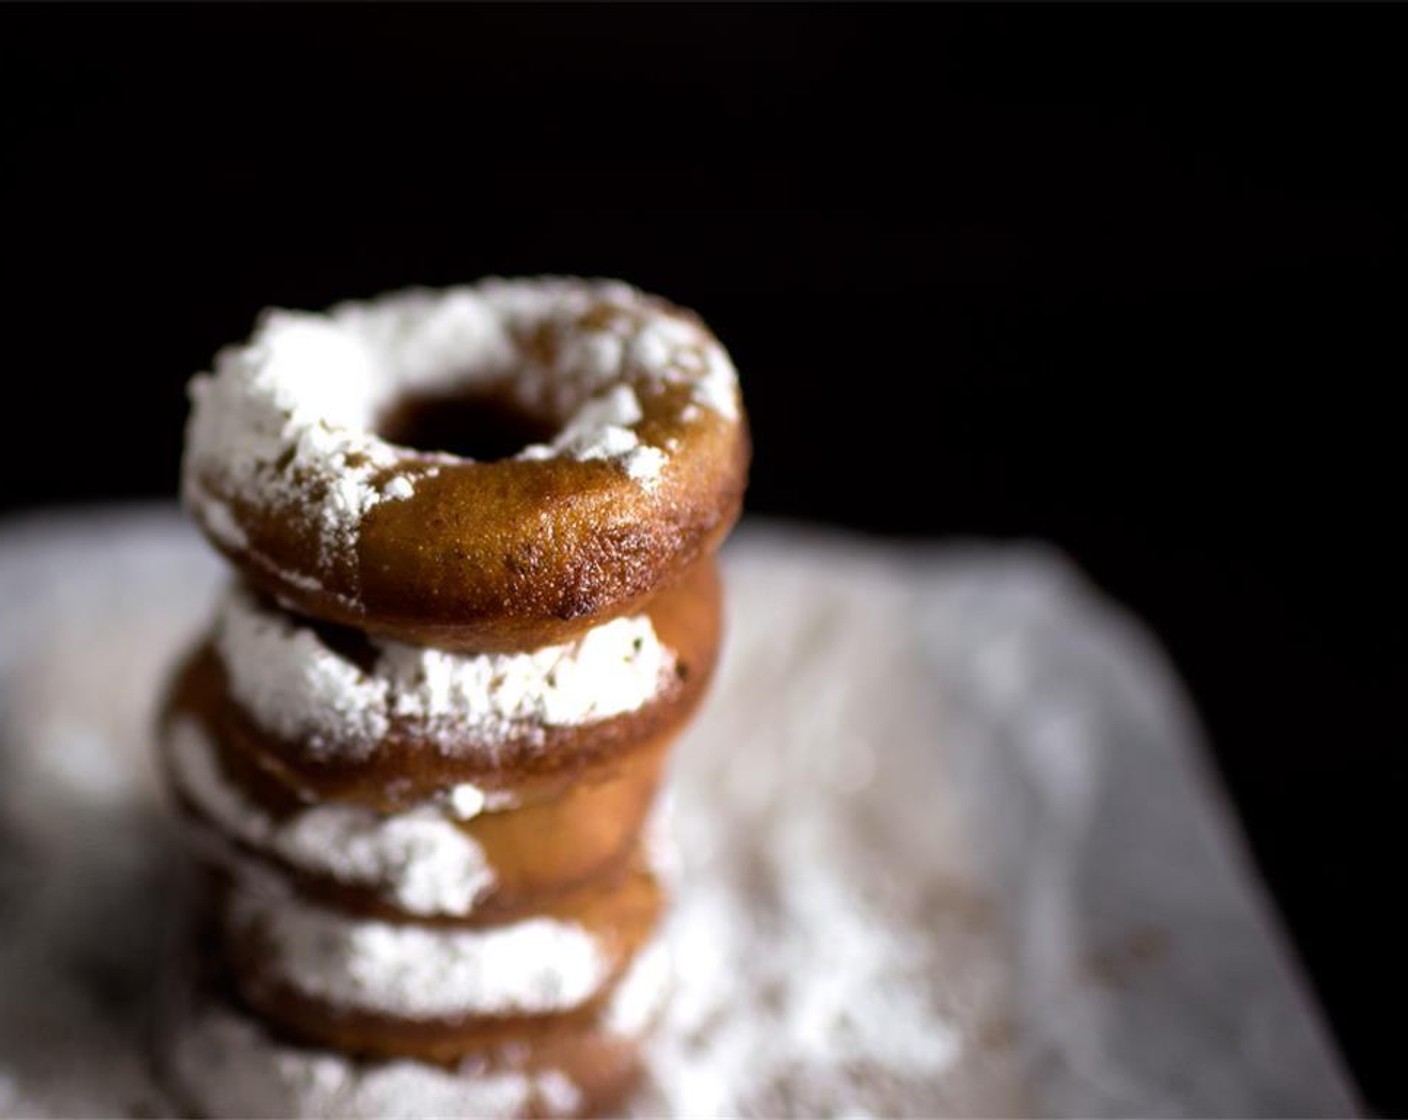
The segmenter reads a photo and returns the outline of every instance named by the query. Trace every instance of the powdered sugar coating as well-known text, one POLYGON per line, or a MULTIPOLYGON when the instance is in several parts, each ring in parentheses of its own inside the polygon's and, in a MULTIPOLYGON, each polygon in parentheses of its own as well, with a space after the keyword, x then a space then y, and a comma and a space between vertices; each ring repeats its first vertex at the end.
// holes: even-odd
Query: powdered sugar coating
POLYGON ((494 874, 477 842, 446 817, 463 815, 452 806, 432 804, 389 816, 362 806, 326 802, 298 811, 283 820, 273 818, 228 781, 220 769, 215 749, 204 729, 194 720, 180 717, 169 728, 168 752, 174 785, 210 823, 232 839, 306 872, 376 890, 390 903, 412 914, 462 916, 471 913, 477 900, 494 884, 494 874))
POLYGON ((300 1117, 360 1120, 422 1120, 426 1117, 504 1117, 524 1114, 535 1097, 556 1115, 570 1115, 580 1107, 580 1090, 562 1073, 487 1072, 468 1065, 459 1071, 408 1060, 363 1065, 334 1052, 297 1048, 273 1039, 253 1021, 228 1008, 211 1003, 181 1019, 169 1036, 168 1069, 186 1098, 206 1114, 270 1118, 300 1117))
POLYGON ((417 480, 437 470, 428 457, 375 435, 378 422, 396 400, 417 395, 507 388, 523 405, 555 418, 561 430, 552 442, 527 448, 518 457, 526 461, 554 457, 615 462, 646 490, 657 485, 668 467, 670 448, 644 444, 634 427, 643 417, 640 394, 679 384, 689 388, 690 408, 706 407, 731 420, 739 415, 736 374, 726 353, 702 325, 619 282, 549 278, 533 280, 493 280, 437 292, 416 290, 336 306, 322 314, 272 310, 264 313, 248 343, 220 351, 213 371, 193 378, 183 474, 183 497, 217 538, 241 550, 245 534, 231 500, 259 511, 296 511, 318 543, 324 570, 351 556, 363 518, 377 504, 413 497, 417 480), (556 343, 544 355, 532 343, 546 336, 556 343))
POLYGON ((271 733, 297 742, 319 756, 364 759, 396 722, 405 723, 447 751, 477 749, 490 752, 511 738, 535 738, 544 728, 582 725, 639 710, 665 689, 675 668, 675 655, 659 641, 648 616, 624 617, 602 624, 571 643, 515 654, 461 654, 385 641, 372 641, 377 657, 369 672, 325 643, 315 631, 286 614, 267 608, 248 592, 236 587, 224 599, 216 625, 216 645, 234 698, 254 721, 271 733))
POLYGON ((388 497, 377 481, 383 470, 397 465, 397 452, 367 431, 374 416, 379 379, 371 352, 324 317, 272 311, 264 315, 249 345, 224 349, 217 357, 215 373, 196 377, 189 386, 193 407, 187 430, 182 490, 206 521, 223 525, 222 538, 239 523, 227 504, 207 488, 207 479, 218 479, 222 491, 261 505, 277 504, 304 510, 310 532, 316 534, 324 561, 354 544, 357 524, 371 507, 388 497), (224 506, 216 519, 208 509, 212 499, 224 506))
POLYGON ((370 678, 353 662, 333 654, 312 629, 299 624, 292 616, 262 607, 249 592, 233 587, 221 604, 215 626, 215 645, 226 673, 232 698, 265 730, 306 744, 316 752, 366 754, 390 729, 385 682, 370 678))
POLYGON ((668 941, 658 934, 640 949, 611 995, 604 1010, 602 1024, 610 1033, 626 1038, 640 1038, 654 1025, 667 1001, 673 982, 673 960, 668 941))
POLYGON ((262 979, 340 1008, 414 1019, 429 1019, 476 1015, 545 1014, 572 1010, 592 999, 609 979, 612 962, 595 936, 579 924, 541 917, 475 930, 435 928, 349 917, 305 902, 284 891, 264 891, 245 882, 232 894, 226 917, 233 932, 255 931, 268 950, 261 963, 262 979))

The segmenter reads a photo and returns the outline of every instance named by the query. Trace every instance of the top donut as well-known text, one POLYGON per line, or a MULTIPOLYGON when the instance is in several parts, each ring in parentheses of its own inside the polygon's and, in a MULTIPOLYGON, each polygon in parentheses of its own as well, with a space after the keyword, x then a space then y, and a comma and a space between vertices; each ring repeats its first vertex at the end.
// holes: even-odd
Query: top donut
POLYGON ((257 585, 303 614, 396 640, 454 650, 513 651, 570 641, 593 626, 637 610, 720 542, 740 513, 750 447, 734 369, 724 349, 695 315, 620 282, 549 279, 487 281, 441 291, 413 291, 337 306, 324 314, 266 311, 248 343, 221 351, 213 371, 193 378, 182 477, 184 502, 207 536, 257 585), (506 458, 480 459, 394 442, 408 414, 459 418, 466 401, 512 413, 541 437, 506 458))

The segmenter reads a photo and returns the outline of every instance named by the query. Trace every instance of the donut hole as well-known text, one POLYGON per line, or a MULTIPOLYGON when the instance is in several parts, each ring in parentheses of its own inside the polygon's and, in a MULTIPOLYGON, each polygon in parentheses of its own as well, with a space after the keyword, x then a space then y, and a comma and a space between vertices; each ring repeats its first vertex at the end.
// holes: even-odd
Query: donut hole
POLYGON ((301 622, 316 634, 320 643, 343 659, 355 665, 365 673, 373 672, 382 652, 374 643, 372 638, 364 632, 354 628, 325 621, 305 618, 301 622))
POLYGON ((422 395, 401 400, 382 417, 377 427, 377 434, 393 443, 427 453, 443 453, 480 462, 492 462, 512 458, 529 445, 550 442, 560 429, 559 425, 531 412, 507 394, 460 393, 440 395, 422 395))

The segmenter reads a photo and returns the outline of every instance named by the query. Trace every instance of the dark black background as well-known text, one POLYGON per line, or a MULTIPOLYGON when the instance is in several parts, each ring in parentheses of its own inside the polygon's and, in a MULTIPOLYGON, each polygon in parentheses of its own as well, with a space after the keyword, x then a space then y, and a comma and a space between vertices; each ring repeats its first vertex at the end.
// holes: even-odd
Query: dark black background
POLYGON ((1390 8, 466 8, 459 7, 0 9, 4 441, 0 441, 0 509, 173 493, 187 378, 267 304, 311 307, 400 285, 544 271, 619 275, 699 309, 729 345, 743 374, 757 443, 750 507, 888 534, 1034 536, 1053 539, 1157 629, 1194 694, 1255 851, 1370 1102, 1389 1113, 1408 1110, 1398 1025, 1407 993, 1395 901, 1401 874, 1404 735, 1402 416, 1395 392, 1405 367, 1404 17, 1390 8))

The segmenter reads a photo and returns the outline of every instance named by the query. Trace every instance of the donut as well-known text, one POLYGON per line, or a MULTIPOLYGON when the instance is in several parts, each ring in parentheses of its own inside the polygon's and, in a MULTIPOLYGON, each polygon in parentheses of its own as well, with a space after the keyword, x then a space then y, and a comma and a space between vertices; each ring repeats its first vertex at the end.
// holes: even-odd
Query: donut
POLYGON ((292 1040, 361 1056, 451 1062, 470 1052, 577 1030, 601 1016, 638 954, 655 935, 664 900, 654 876, 642 865, 614 884, 600 884, 521 921, 480 929, 447 929, 358 918, 305 901, 275 880, 248 877, 222 881, 212 896, 208 942, 225 966, 236 1000, 292 1040))
POLYGON ((255 585, 302 614, 409 644, 478 652, 515 652, 569 642, 602 623, 632 614, 717 546, 740 514, 750 443, 728 354, 695 315, 618 282, 554 279, 494 280, 437 292, 418 290, 335 307, 323 314, 268 311, 247 344, 222 350, 212 372, 194 377, 182 472, 183 501, 204 533, 255 585), (531 429, 528 445, 502 458, 470 447, 458 456, 439 432, 420 450, 404 417, 466 415, 464 401, 531 429))
POLYGON ((186 977, 169 998, 157 1059, 158 1069, 183 1114, 264 1118, 300 1117, 357 1120, 421 1120, 425 1117, 567 1117, 618 1113, 639 1074, 639 1040, 658 1012, 669 982, 669 960, 658 942, 642 952, 598 1019, 583 1028, 482 1050, 443 1065, 405 1059, 364 1059, 290 1042, 248 1016, 206 978, 186 977))
POLYGON ((559 795, 573 784, 599 782, 615 774, 629 756, 661 749, 681 730, 707 689, 720 648, 720 592, 716 562, 707 557, 635 615, 612 620, 570 643, 527 654, 458 654, 373 640, 301 622, 237 588, 218 612, 215 638, 180 674, 168 711, 194 711, 233 752, 256 761, 306 801, 355 801, 386 811, 409 809, 454 791, 498 809, 559 795))
POLYGON ((615 1114, 639 1076, 639 1057, 635 1041, 584 1030, 534 1049, 514 1045, 469 1058, 451 1068, 409 1060, 366 1061, 335 1052, 298 1046, 273 1037, 263 1026, 227 1004, 209 1001, 181 1019, 166 1043, 165 1079, 183 1115, 232 1116, 278 1120, 294 1117, 319 1120, 423 1120, 427 1117, 478 1119, 493 1117, 571 1117, 615 1114))
POLYGON ((409 810, 387 813, 362 804, 332 801, 307 803, 263 769, 221 745, 196 716, 183 714, 169 721, 159 751, 167 779, 190 826, 195 851, 218 867, 237 870, 254 857, 292 879, 307 898, 365 917, 474 925, 501 923, 623 868, 638 842, 661 777, 665 751, 658 746, 629 756, 609 780, 576 786, 552 800, 538 800, 511 811, 487 811, 477 790, 466 799, 462 787, 409 810))

